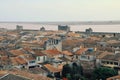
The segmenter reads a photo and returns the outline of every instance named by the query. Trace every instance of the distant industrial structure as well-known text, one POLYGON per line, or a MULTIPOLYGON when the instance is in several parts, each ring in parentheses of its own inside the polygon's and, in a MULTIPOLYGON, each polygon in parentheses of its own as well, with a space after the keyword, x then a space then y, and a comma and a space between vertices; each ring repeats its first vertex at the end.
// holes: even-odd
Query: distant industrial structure
POLYGON ((16 26, 16 30, 20 31, 23 30, 23 26, 17 25, 16 26))
POLYGON ((67 25, 58 25, 58 30, 60 30, 69 32, 70 31, 70 27, 67 25))
POLYGON ((84 31, 88 34, 91 34, 93 32, 92 28, 89 28, 84 31))
POLYGON ((42 27, 41 26, 40 31, 45 31, 45 29, 46 28, 42 27))

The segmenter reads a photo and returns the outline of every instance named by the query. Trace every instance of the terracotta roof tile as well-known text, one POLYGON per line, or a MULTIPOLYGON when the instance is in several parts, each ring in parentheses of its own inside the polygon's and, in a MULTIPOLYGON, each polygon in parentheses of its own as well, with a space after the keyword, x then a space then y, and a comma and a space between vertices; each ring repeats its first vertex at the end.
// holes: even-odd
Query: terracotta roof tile
POLYGON ((110 40, 106 42, 110 44, 120 43, 120 41, 114 40, 110 40))
POLYGON ((102 59, 107 60, 119 61, 120 59, 120 53, 115 53, 117 54, 111 53, 113 54, 108 54, 102 57, 102 59))
POLYGON ((0 51, 0 55, 2 56, 6 56, 7 55, 7 51, 0 51))
POLYGON ((60 72, 61 70, 62 69, 56 68, 50 64, 45 64, 44 66, 51 72, 60 72))
POLYGON ((61 52, 66 55, 71 56, 74 54, 70 53, 72 52, 66 51, 61 52))
POLYGON ((41 53, 43 52, 35 51, 35 55, 38 56, 45 56, 46 54, 41 53))
POLYGON ((67 35, 67 36, 74 37, 80 37, 80 34, 75 33, 71 32, 70 31, 67 35))
POLYGON ((107 80, 120 80, 120 75, 116 75, 118 76, 114 76, 106 79, 107 80))
POLYGON ((22 76, 35 80, 52 80, 49 78, 45 77, 38 74, 33 74, 26 71, 15 69, 10 71, 9 72, 9 73, 22 76))
POLYGON ((1 77, 7 74, 9 72, 1 70, 0 73, 0 77, 1 77))
POLYGON ((11 58, 12 63, 15 64, 26 64, 27 62, 24 58, 18 57, 15 57, 11 58))
POLYGON ((52 49, 54 50, 46 50, 42 52, 45 53, 47 55, 53 56, 61 54, 61 52, 56 49, 52 49))
POLYGON ((19 64, 23 64, 27 63, 24 59, 20 57, 16 57, 15 59, 19 64))
POLYGON ((75 54, 80 55, 84 52, 88 50, 88 48, 82 48, 78 50, 77 50, 75 54))
POLYGON ((24 55, 25 53, 23 51, 19 50, 12 50, 9 52, 15 56, 24 55))
POLYGON ((0 79, 1 80, 31 80, 22 76, 10 74, 7 74, 1 78, 0 79))
POLYGON ((23 58, 29 61, 31 60, 35 60, 35 57, 32 55, 24 55, 23 58))
POLYGON ((105 52, 100 53, 97 57, 97 58, 101 58, 100 59, 109 54, 113 54, 113 53, 105 51, 105 52))
POLYGON ((102 38, 94 37, 95 36, 89 38, 93 39, 91 40, 97 40, 98 41, 102 38))
POLYGON ((0 41, 4 40, 5 38, 2 36, 0 36, 0 41))
POLYGON ((30 49, 32 48, 27 47, 23 48, 23 49, 30 52, 34 50, 30 49))
POLYGON ((8 60, 8 56, 1 56, 1 60, 4 61, 8 60))
POLYGON ((63 41, 63 45, 71 45, 79 43, 84 41, 84 39, 67 39, 63 41))
POLYGON ((58 69, 62 70, 63 68, 63 64, 59 64, 58 67, 58 69))

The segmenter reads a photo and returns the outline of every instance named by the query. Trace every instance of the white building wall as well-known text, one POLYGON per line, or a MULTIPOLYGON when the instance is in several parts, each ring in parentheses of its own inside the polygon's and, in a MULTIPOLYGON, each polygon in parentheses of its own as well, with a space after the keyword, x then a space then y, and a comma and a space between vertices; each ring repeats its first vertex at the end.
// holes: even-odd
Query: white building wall
POLYGON ((48 60, 47 56, 38 56, 36 59, 36 63, 43 63, 47 61, 48 60))
POLYGON ((28 66, 36 66, 36 60, 30 60, 32 61, 28 61, 28 66))

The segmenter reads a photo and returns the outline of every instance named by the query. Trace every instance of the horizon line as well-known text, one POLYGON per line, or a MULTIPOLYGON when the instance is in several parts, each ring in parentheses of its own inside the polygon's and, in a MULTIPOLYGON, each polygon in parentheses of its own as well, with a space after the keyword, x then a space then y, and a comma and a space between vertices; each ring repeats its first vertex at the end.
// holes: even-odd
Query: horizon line
POLYGON ((25 24, 29 23, 38 24, 39 23, 40 24, 44 24, 57 25, 111 25, 120 24, 120 20, 115 20, 117 21, 113 20, 115 21, 0 21, 0 23, 25 23, 25 24))
POLYGON ((0 21, 1 22, 120 22, 120 20, 88 20, 84 21, 86 20, 82 21, 19 21, 15 20, 17 21, 0 21))

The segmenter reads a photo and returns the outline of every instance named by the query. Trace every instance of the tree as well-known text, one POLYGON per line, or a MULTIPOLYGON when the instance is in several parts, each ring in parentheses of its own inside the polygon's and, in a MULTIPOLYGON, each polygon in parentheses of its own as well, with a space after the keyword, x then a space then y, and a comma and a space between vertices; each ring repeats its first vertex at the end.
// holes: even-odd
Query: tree
POLYGON ((88 79, 83 76, 79 79, 82 80, 91 80, 89 79, 88 79))
POLYGON ((103 39, 105 36, 106 35, 102 35, 103 39))
POLYGON ((62 75, 62 77, 64 77, 68 79, 69 80, 79 80, 81 76, 82 74, 83 76, 83 73, 82 66, 75 63, 72 63, 72 66, 71 64, 67 64, 63 66, 62 75))
POLYGON ((96 68, 93 72, 93 80, 99 79, 106 80, 106 78, 111 77, 119 74, 118 73, 116 70, 115 70, 111 68, 103 67, 99 67, 101 68, 96 68))
POLYGON ((71 74, 69 72, 67 75, 66 73, 66 77, 68 80, 72 80, 71 74))
POLYGON ((83 70, 82 66, 77 64, 78 63, 73 63, 71 68, 72 70, 72 75, 76 74, 80 75, 78 74, 83 75, 83 70))
POLYGON ((63 66, 62 75, 63 77, 67 77, 68 76, 66 75, 71 73, 71 69, 69 65, 70 64, 67 64, 63 66))

